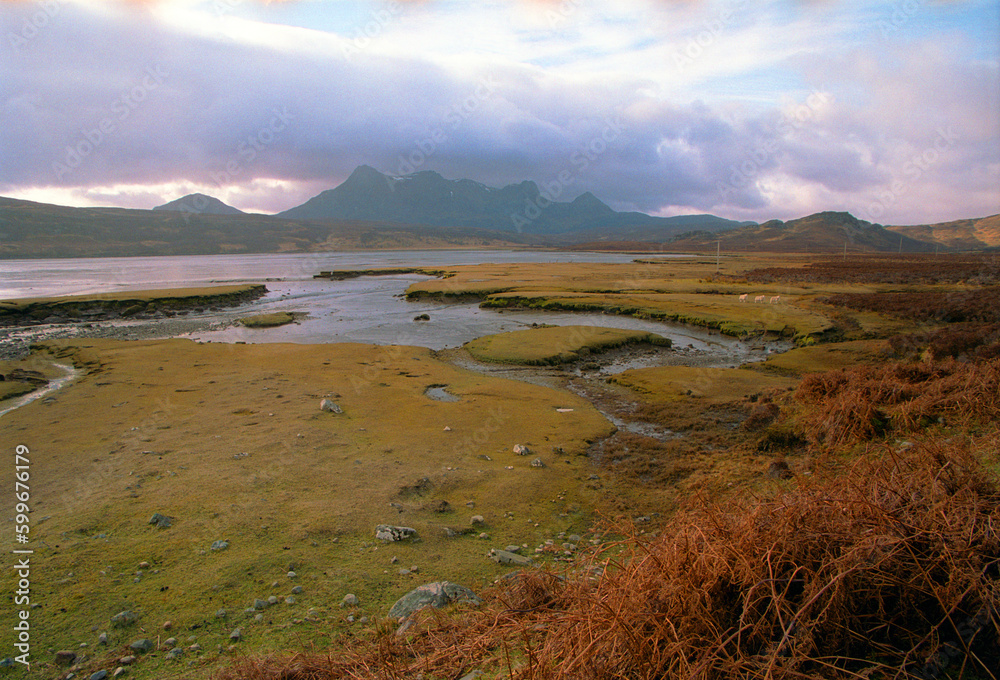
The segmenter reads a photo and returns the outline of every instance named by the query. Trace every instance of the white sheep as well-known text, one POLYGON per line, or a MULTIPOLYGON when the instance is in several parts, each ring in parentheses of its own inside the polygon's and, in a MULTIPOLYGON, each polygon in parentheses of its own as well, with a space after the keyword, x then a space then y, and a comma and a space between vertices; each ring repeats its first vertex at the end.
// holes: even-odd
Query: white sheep
POLYGON ((780 298, 781 297, 776 295, 776 296, 771 297, 769 301, 769 304, 775 304, 779 302, 780 298))
POLYGON ((745 293, 739 296, 739 302, 746 302, 748 297, 748 293, 745 293))
POLYGON ((762 295, 755 296, 754 303, 762 303, 766 301, 766 296, 762 295))

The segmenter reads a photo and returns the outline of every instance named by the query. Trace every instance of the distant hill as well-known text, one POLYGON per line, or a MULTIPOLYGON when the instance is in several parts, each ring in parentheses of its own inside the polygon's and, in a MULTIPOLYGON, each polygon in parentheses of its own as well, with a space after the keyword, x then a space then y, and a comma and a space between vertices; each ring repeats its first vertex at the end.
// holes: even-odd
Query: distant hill
POLYGON ((1000 214, 982 218, 958 220, 949 222, 926 225, 902 226, 887 226, 888 230, 917 239, 938 244, 954 250, 975 250, 1000 247, 1000 214))
POLYGON ((714 234, 698 232, 681 235, 668 243, 669 249, 684 250, 708 250, 716 248, 716 242, 721 242, 721 248, 728 251, 793 252, 838 252, 846 249, 852 252, 934 252, 936 245, 903 234, 892 232, 882 226, 858 219, 846 212, 823 212, 787 222, 772 220, 765 223, 714 234))
POLYGON ((465 229, 344 220, 316 222, 305 220, 292 220, 263 215, 216 215, 167 210, 136 210, 116 208, 73 208, 0 197, 0 258, 53 258, 246 253, 313 252, 368 249, 523 247, 532 241, 510 234, 501 234, 465 229))
POLYGON ((245 213, 213 197, 198 193, 193 193, 152 209, 158 211, 171 211, 209 215, 241 215, 245 213))
POLYGON ((635 212, 616 212, 588 191, 567 202, 558 201, 559 196, 544 195, 535 182, 526 181, 501 188, 493 188, 469 179, 449 180, 432 171, 423 171, 400 177, 387 176, 365 165, 359 167, 339 186, 321 193, 299 206, 283 212, 278 216, 295 219, 356 219, 447 226, 457 226, 536 235, 586 235, 587 240, 599 235, 615 234, 616 239, 630 239, 630 234, 656 234, 663 237, 696 228, 714 231, 738 227, 740 223, 709 215, 662 218, 635 212))

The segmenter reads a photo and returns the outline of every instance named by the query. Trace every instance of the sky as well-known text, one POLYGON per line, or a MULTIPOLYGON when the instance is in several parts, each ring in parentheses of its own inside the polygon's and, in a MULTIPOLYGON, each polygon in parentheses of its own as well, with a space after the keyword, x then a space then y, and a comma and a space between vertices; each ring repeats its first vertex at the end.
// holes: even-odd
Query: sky
POLYGON ((150 208, 193 192, 209 194, 245 211, 275 214, 341 183, 361 163, 393 176, 431 170, 451 179, 470 178, 494 188, 533 179, 552 200, 570 200, 589 190, 613 208, 661 215, 708 213, 739 220, 791 219, 830 209, 882 224, 921 224, 1000 214, 1000 3, 995 0, 900 0, 892 3, 830 0, 332 0, 109 0, 0 0, 0 195, 62 205, 150 208))

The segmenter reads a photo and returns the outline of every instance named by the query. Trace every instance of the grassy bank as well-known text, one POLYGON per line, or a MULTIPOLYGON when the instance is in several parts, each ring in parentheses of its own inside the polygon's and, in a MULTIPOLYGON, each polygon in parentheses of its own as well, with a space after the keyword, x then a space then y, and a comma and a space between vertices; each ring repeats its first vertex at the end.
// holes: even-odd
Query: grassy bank
POLYGON ((39 298, 28 298, 0 301, 0 325, 20 325, 44 322, 48 320, 55 322, 92 321, 112 318, 171 313, 215 306, 233 306, 259 298, 267 293, 266 286, 259 284, 244 284, 240 285, 134 291, 39 298))
MULTIPOLYGON (((0 418, 3 440, 31 451, 32 602, 42 607, 31 611, 33 667, 40 677, 58 677, 52 650, 74 650, 89 657, 77 673, 112 670, 134 639, 177 637, 179 646, 201 645, 178 660, 167 660, 163 649, 142 656, 129 672, 134 678, 203 677, 230 656, 318 644, 324 647, 363 633, 367 624, 347 621, 348 615, 377 621, 397 598, 420 583, 448 579, 476 589, 511 570, 486 559, 488 549, 527 543, 533 547, 564 532, 585 534, 601 501, 600 492, 587 487, 587 461, 578 455, 612 428, 584 399, 552 389, 481 376, 440 362, 426 349, 409 347, 198 344, 181 340, 132 342, 56 341, 43 348, 55 359, 85 368, 86 375, 51 396, 0 418), (414 527, 419 540, 385 546, 374 539, 375 525, 382 523, 414 527), (244 612, 256 600, 275 595, 281 604, 263 610, 261 622, 244 612), (125 609, 140 615, 137 624, 117 630, 109 619, 125 609), (436 401, 425 392, 442 384, 455 401, 436 401), (362 606, 347 611, 338 606, 347 592, 359 596, 362 606), (155 512, 172 519, 169 529, 148 524, 155 512), (231 652, 229 634, 240 627, 244 638, 231 652), (321 411, 323 398, 336 402, 342 413, 321 411), (293 605, 283 602, 297 584, 304 588, 293 605), (532 457, 514 455, 514 444, 529 446, 532 457), (102 631, 111 636, 107 647, 97 642, 102 631), (217 552, 211 545, 224 539, 229 547, 217 552), (485 518, 482 527, 469 524, 473 515, 485 518), (529 465, 537 456, 546 467, 529 465)), ((12 571, 5 571, 0 586, 13 593, 12 571)), ((10 627, 0 637, 3 649, 13 649, 10 627)))
POLYGON ((670 346, 670 340, 654 333, 589 326, 558 326, 531 329, 485 336, 466 343, 463 347, 478 361, 526 365, 555 365, 572 362, 593 354, 628 345, 643 344, 670 346))

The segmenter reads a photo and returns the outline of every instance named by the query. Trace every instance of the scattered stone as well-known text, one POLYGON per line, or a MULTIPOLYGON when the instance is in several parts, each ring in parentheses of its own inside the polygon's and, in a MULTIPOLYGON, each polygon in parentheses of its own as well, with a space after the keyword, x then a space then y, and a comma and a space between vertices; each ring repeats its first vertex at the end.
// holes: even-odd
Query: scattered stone
POLYGON ((359 599, 356 595, 348 593, 343 599, 340 606, 343 607, 355 607, 359 605, 359 599))
POLYGON ((323 399, 320 405, 320 409, 325 412, 330 412, 335 414, 339 414, 343 413, 342 408, 336 403, 329 399, 323 399))
POLYGON ((532 566, 534 563, 530 558, 511 552, 503 550, 498 550, 492 549, 489 554, 490 559, 499 564, 522 567, 527 566, 532 566))
POLYGON ((177 638, 171 637, 165 640, 162 644, 162 646, 168 649, 171 649, 177 646, 177 638))
POLYGON ((156 527, 161 528, 169 528, 172 524, 172 520, 168 517, 159 513, 154 513, 147 524, 158 526, 156 527))
POLYGON ((180 648, 171 649, 165 656, 165 659, 170 660, 174 660, 184 655, 184 650, 180 648))
POLYGON ((255 599, 252 607, 253 611, 258 611, 264 609, 268 606, 268 602, 262 599, 259 598, 255 599))
POLYGON ((127 668, 120 666, 114 670, 112 674, 112 678, 119 678, 125 676, 127 673, 127 668))
POLYGON ((505 551, 510 553, 519 554, 521 550, 521 546, 515 545, 509 545, 505 547, 505 551))
POLYGON ((138 564, 140 569, 146 569, 150 568, 151 564, 147 561, 143 561, 138 564))
POLYGON ((545 468, 546 466, 544 462, 539 458, 535 458, 537 459, 532 460, 530 464, 531 467, 540 468, 545 468))
POLYGON ((230 632, 229 639, 234 642, 240 642, 242 638, 242 633, 240 627, 230 632))
POLYGON ((412 528, 387 525, 377 525, 375 539, 387 542, 397 542, 416 535, 416 530, 412 528))
POLYGON ((115 615, 111 618, 111 622, 114 627, 125 627, 133 624, 138 620, 138 616, 133 612, 129 610, 125 610, 115 615))
POLYGON ((136 657, 132 655, 128 655, 120 658, 119 660, 119 664, 124 665, 130 665, 136 661, 136 657))
POLYGON ((108 671, 101 669, 91 675, 88 680, 105 680, 108 676, 108 671))
POLYGON ((297 578, 297 575, 295 571, 288 571, 286 575, 288 579, 293 579, 297 578))
POLYGON ((300 585, 296 585, 296 586, 292 588, 291 592, 294 594, 301 594, 303 591, 303 587, 300 585))
POLYGON ((530 450, 526 445, 517 444, 513 447, 513 451, 515 454, 525 456, 530 454, 530 450))
POLYGON ((473 515, 470 520, 470 524, 473 526, 480 526, 485 524, 485 518, 481 515, 473 515))
POLYGON ((772 461, 769 465, 766 474, 769 478, 786 480, 790 479, 794 476, 786 461, 772 461))
POLYGON ((444 581, 421 585, 398 600, 391 608, 388 615, 393 618, 408 617, 415 612, 427 606, 438 608, 457 602, 463 602, 478 606, 482 604, 480 598, 472 591, 460 585, 444 581))
POLYGON ((489 534, 484 532, 479 534, 478 538, 482 540, 489 540, 490 538, 489 534))
POLYGON ((107 633, 102 632, 98 637, 98 644, 107 645, 108 643, 108 637, 107 633))
POLYGON ((581 543, 583 539, 579 535, 575 534, 571 534, 568 538, 569 542, 577 544, 581 543))
POLYGON ((164 622, 163 626, 163 630, 168 631, 172 629, 172 622, 168 620, 168 621, 164 622))
POLYGON ((430 320, 430 316, 426 313, 422 313, 414 317, 414 321, 428 321, 430 320))
POLYGON ((296 599, 294 596, 290 595, 286 596, 284 600, 285 604, 292 605, 296 604, 296 599))
POLYGON ((215 613, 215 617, 219 619, 223 619, 227 617, 227 611, 224 609, 220 609, 215 613))
POLYGON ((272 595, 270 596, 269 596, 267 600, 267 604, 270 606, 276 605, 278 603, 278 599, 277 596, 272 595))
POLYGON ((154 644, 151 640, 143 638, 134 641, 128 646, 134 651, 138 653, 143 653, 151 651, 154 647, 154 644))
POLYGON ((188 647, 188 651, 194 652, 198 652, 201 651, 201 646, 197 643, 193 643, 188 647))
POLYGON ((448 432, 452 431, 452 428, 449 426, 445 426, 443 431, 448 432))
POLYGON ((227 549, 229 546, 229 542, 225 540, 217 540, 212 543, 210 550, 215 551, 221 551, 227 549))
POLYGON ((55 653, 55 664, 58 666, 68 666, 72 665, 78 655, 74 651, 66 650, 62 650, 55 653))

